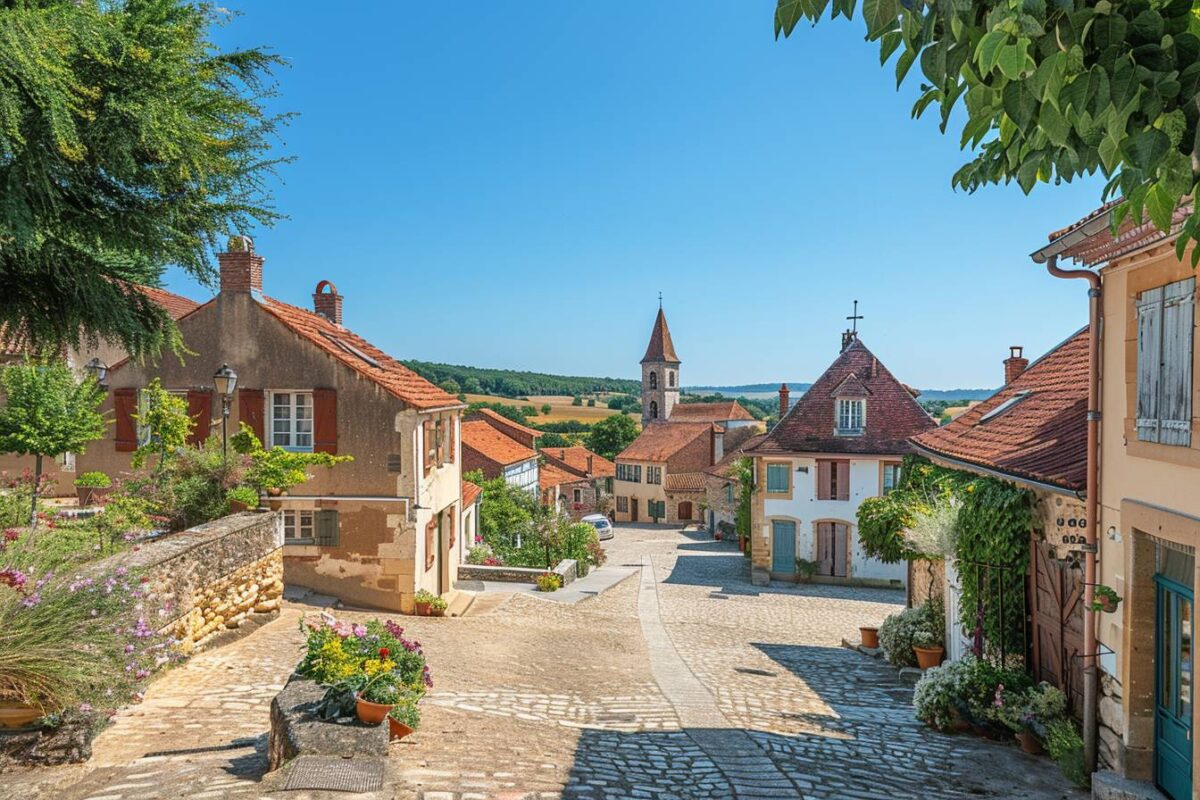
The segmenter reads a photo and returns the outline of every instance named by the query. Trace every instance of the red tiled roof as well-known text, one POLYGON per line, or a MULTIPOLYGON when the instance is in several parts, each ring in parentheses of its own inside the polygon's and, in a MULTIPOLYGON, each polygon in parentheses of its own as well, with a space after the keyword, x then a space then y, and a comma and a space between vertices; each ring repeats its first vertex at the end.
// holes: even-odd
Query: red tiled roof
POLYGON ((660 306, 654 325, 649 343, 642 363, 652 361, 681 362, 675 351, 664 313, 660 306))
POLYGON ((698 422, 702 421, 715 422, 734 420, 744 420, 751 421, 755 418, 736 400, 725 401, 696 403, 683 403, 675 405, 671 412, 670 421, 698 422))
POLYGON ((475 484, 467 481, 461 481, 461 501, 463 510, 472 505, 473 505, 482 493, 482 488, 475 484))
POLYGON ((615 463, 581 446, 565 447, 545 447, 540 450, 541 455, 545 457, 548 463, 552 463, 559 468, 566 468, 581 477, 591 477, 598 478, 611 477, 615 475, 615 463), (591 461, 591 470, 589 471, 589 457, 591 461))
POLYGON ((870 454, 904 454, 912 451, 909 438, 937 426, 910 393, 867 348, 861 341, 856 339, 840 355, 754 450, 754 454, 797 453, 870 454), (835 403, 836 390, 852 376, 865 393, 865 432, 857 436, 836 436, 835 403))
POLYGON ((664 462, 701 437, 710 437, 715 425, 708 422, 657 422, 646 426, 636 439, 623 451, 617 456, 617 460, 657 462, 664 462))
POLYGON ((560 469, 552 464, 548 463, 539 466, 539 487, 543 490, 547 490, 557 486, 579 482, 586 482, 586 478, 568 471, 560 469))
POLYGON ((428 381, 361 337, 318 314, 271 298, 265 298, 259 305, 299 336, 378 385, 399 399, 419 410, 464 406, 457 398, 428 381), (365 355, 375 363, 366 361, 358 353, 365 355))
POLYGON ((534 447, 537 438, 541 436, 542 432, 516 422, 488 408, 481 408, 467 417, 471 420, 480 420, 486 422, 506 435, 529 447, 534 447))
POLYGON ((666 477, 664 483, 665 490, 669 492, 695 492, 704 490, 704 472, 690 472, 688 473, 669 473, 666 477))
MULTIPOLYGON (((1167 233, 1160 231, 1148 218, 1142 223, 1137 225, 1130 215, 1122 223, 1116 236, 1112 235, 1110 227, 1086 237, 1062 251, 1060 256, 1088 266, 1095 266, 1151 245, 1173 239, 1193 209, 1193 202, 1187 199, 1173 214, 1171 231, 1167 233)), ((1078 230, 1099 217, 1107 215, 1124 200, 1117 199, 1107 203, 1077 222, 1065 228, 1052 232, 1049 236, 1050 241, 1054 241, 1078 230)))
POLYGON ((913 441, 921 450, 1021 478, 1046 483, 1072 491, 1079 491, 1086 487, 1086 415, 1089 375, 1089 332, 1085 327, 1030 366, 1015 379, 989 398, 971 408, 946 425, 915 437, 913 441), (989 419, 983 418, 1009 400, 1016 400, 1009 408, 989 419))
POLYGON ((536 452, 501 432, 486 421, 477 419, 475 420, 464 420, 461 424, 462 447, 474 450, 484 457, 499 465, 507 466, 525 461, 536 457, 536 452))

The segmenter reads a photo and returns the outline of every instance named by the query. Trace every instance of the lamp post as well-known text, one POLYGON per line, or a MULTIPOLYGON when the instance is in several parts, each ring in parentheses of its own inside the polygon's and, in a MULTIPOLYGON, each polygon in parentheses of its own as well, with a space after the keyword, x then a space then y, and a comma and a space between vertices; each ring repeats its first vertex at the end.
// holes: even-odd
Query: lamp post
POLYGON ((108 365, 97 357, 93 357, 84 367, 85 372, 90 376, 95 379, 98 385, 104 388, 108 370, 108 365))
POLYGON ((217 393, 221 395, 222 405, 222 439, 223 459, 227 462, 227 450, 228 446, 227 425, 231 409, 231 399, 237 383, 237 374, 228 364, 224 364, 213 376, 214 385, 217 393))

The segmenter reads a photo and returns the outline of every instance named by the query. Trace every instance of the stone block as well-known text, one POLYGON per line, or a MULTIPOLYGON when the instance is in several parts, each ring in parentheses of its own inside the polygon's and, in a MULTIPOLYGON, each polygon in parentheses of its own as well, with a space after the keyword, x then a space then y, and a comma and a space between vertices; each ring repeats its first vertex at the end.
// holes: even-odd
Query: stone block
POLYGON ((751 581, 753 586, 768 586, 770 583, 770 575, 769 570, 759 567, 753 567, 751 573, 751 581))
POLYGON ((355 721, 346 725, 319 719, 312 712, 325 691, 314 682, 293 675, 285 687, 272 701, 270 718, 271 722, 268 744, 268 771, 276 770, 292 759, 302 755, 323 755, 345 757, 386 758, 389 739, 387 725, 367 726, 355 721))
POLYGON ((1107 694, 1099 699, 1099 715, 1101 723, 1105 726, 1121 733, 1124 729, 1124 715, 1119 696, 1115 697, 1107 694))
POLYGON ((1092 800, 1166 800, 1164 795, 1150 783, 1130 779, 1110 771, 1100 771, 1093 774, 1092 779, 1092 800))

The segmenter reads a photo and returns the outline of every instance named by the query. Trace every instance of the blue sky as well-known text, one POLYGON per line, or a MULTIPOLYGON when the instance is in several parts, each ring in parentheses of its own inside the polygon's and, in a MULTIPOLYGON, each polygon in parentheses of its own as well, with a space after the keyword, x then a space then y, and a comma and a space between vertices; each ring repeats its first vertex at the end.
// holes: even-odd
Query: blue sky
MULTIPOLYGON (((266 293, 305 307, 318 280, 331 278, 345 297, 345 324, 398 357, 571 374, 635 377, 661 290, 687 385, 814 379, 834 357, 852 300, 860 299, 862 338, 903 381, 929 389, 998 385, 1010 343, 1039 355, 1087 321, 1084 283, 1054 280, 1027 258, 1051 230, 1072 222, 1099 205, 1099 182, 1039 188, 1028 198, 1014 185, 969 194, 952 192, 949 179, 963 160, 956 134, 939 135, 935 118, 909 119, 916 83, 895 91, 891 67, 879 68, 876 46, 863 42, 860 23, 826 22, 776 43, 772 30, 773 0, 576 3, 567 0, 469 4, 436 2, 277 3, 241 1, 229 6, 243 13, 214 35, 223 46, 268 44, 292 64, 280 74, 279 109, 299 112, 280 148, 298 160, 284 168, 275 201, 288 220, 252 234, 266 259, 266 293)), ((171 270, 167 287, 195 296, 209 294, 171 270)))

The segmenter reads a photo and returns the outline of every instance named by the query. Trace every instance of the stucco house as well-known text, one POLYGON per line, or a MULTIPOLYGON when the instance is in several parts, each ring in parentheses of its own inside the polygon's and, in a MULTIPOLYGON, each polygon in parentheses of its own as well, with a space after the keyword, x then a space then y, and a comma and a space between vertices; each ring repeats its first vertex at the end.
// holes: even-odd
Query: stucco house
POLYGON ((329 470, 316 469, 312 480, 293 488, 284 499, 280 518, 285 546, 285 582, 340 597, 345 603, 410 612, 414 593, 421 588, 442 595, 453 587, 462 547, 459 420, 463 404, 342 325, 343 299, 332 284, 322 280, 313 295, 313 310, 299 308, 263 295, 263 259, 248 237, 233 237, 227 252, 219 253, 220 293, 178 319, 179 330, 191 355, 149 366, 129 359, 113 365, 108 374, 109 393, 103 407, 115 420, 106 440, 95 443, 79 460, 80 470, 99 469, 114 475, 126 470, 141 435, 134 419, 141 389, 157 377, 166 389, 185 396, 196 423, 192 438, 199 442, 222 431, 222 401, 213 394, 213 373, 225 363, 237 373, 236 393, 231 399, 228 432, 245 422, 267 446, 353 455, 354 461, 329 470))
MULTIPOLYGON (((754 459, 756 488, 752 505, 751 550, 755 581, 769 582, 771 576, 786 579, 795 576, 797 558, 816 562, 820 578, 902 586, 906 576, 904 566, 885 564, 865 554, 856 534, 856 512, 863 499, 884 494, 898 481, 902 457, 913 450, 907 439, 932 428, 936 424, 915 400, 915 393, 895 378, 854 333, 845 332, 841 354, 779 422, 748 454, 754 459)), ((780 388, 781 411, 790 404, 786 391, 780 388)))
POLYGON ((543 505, 557 504, 558 508, 577 520, 586 515, 610 512, 615 473, 615 464, 582 446, 567 447, 545 447, 540 450, 539 482, 543 505))
POLYGON ((618 522, 650 521, 687 524, 701 521, 701 501, 704 496, 704 470, 723 457, 723 428, 711 422, 659 422, 648 425, 639 435, 615 460, 615 517, 618 522))
POLYGON ((463 466, 464 472, 480 470, 487 479, 503 477, 507 483, 537 494, 539 486, 539 461, 535 446, 541 432, 508 419, 486 407, 465 417, 462 424, 463 466))

